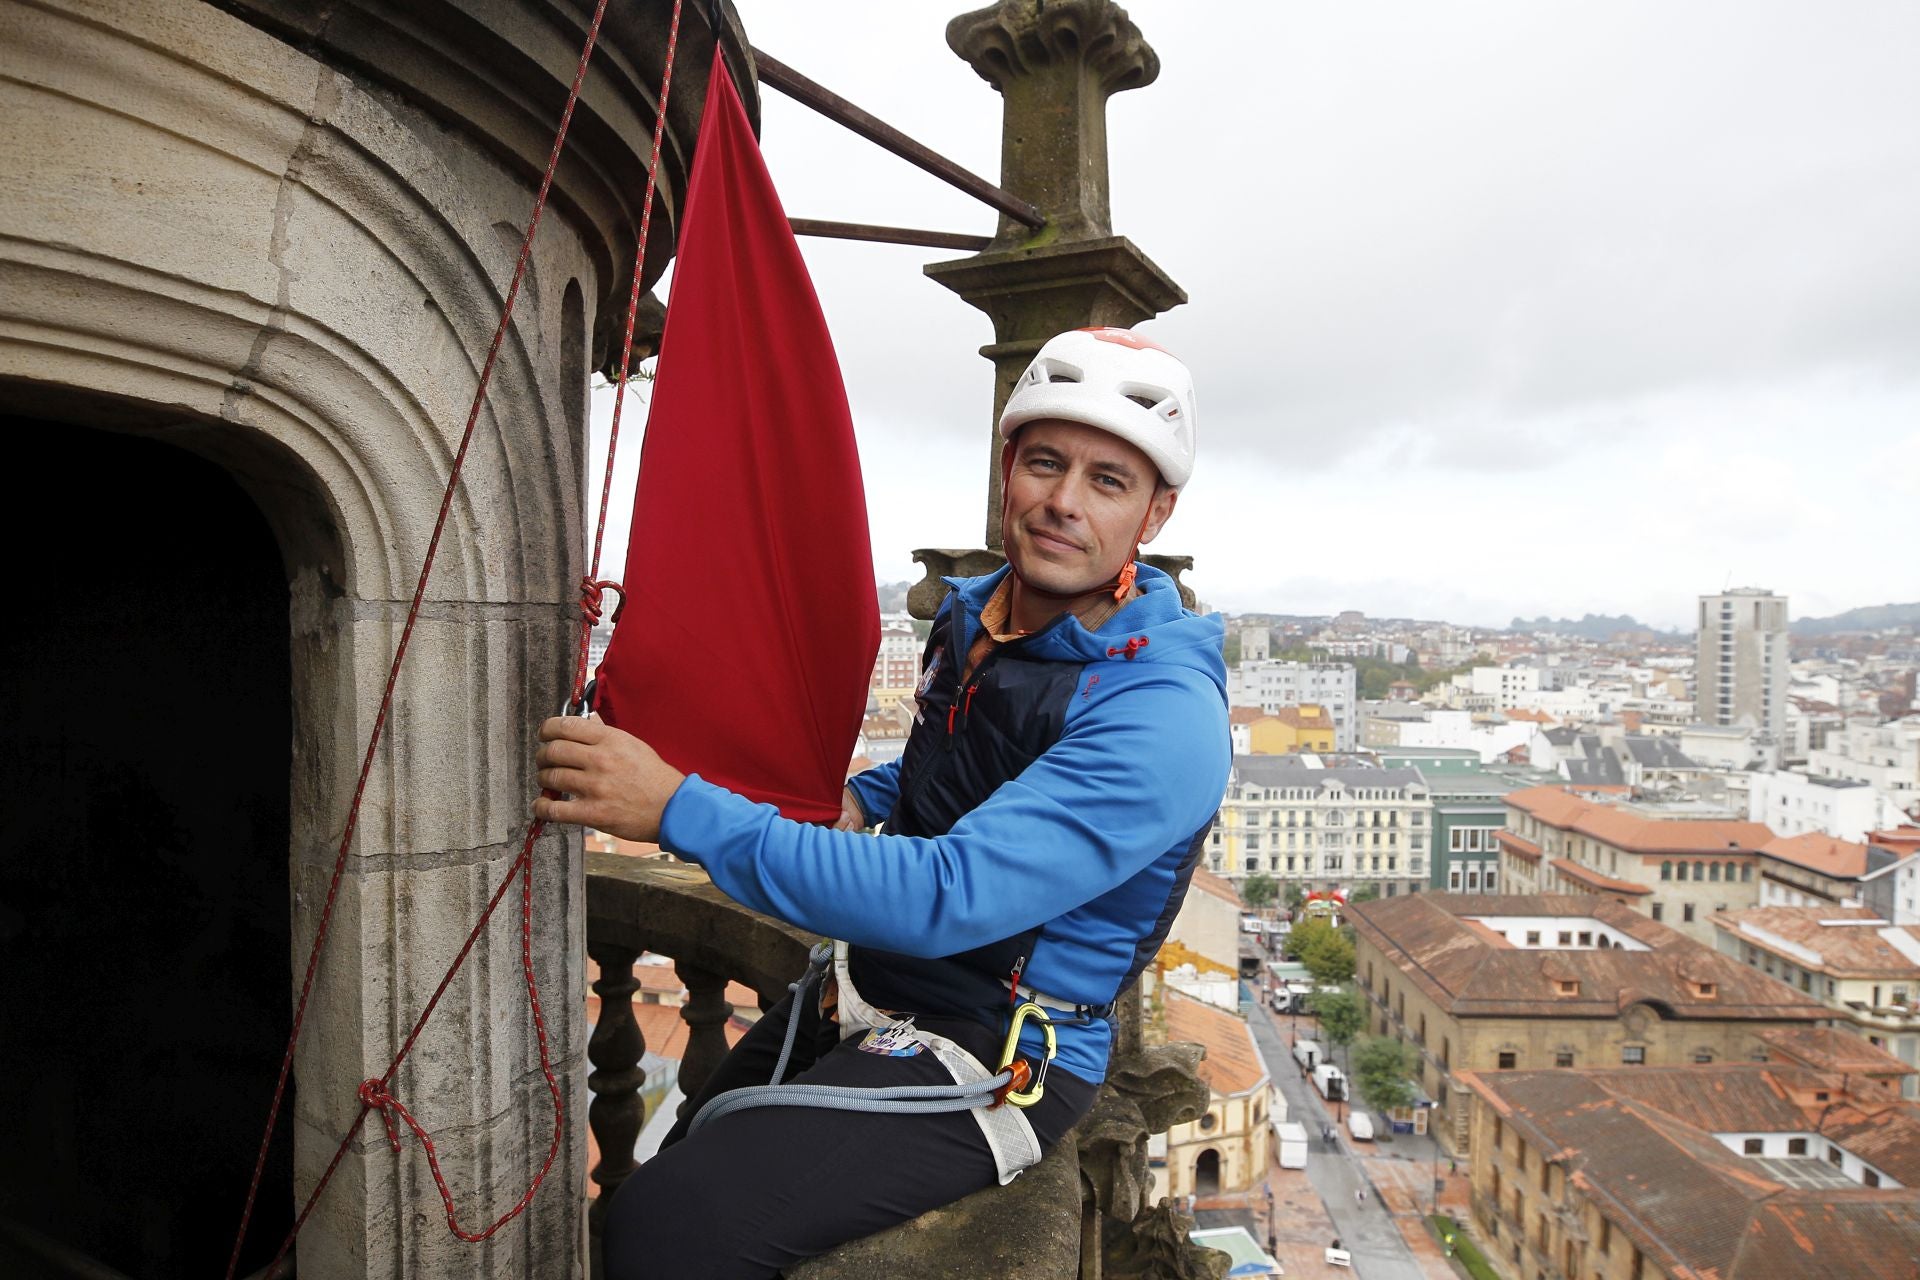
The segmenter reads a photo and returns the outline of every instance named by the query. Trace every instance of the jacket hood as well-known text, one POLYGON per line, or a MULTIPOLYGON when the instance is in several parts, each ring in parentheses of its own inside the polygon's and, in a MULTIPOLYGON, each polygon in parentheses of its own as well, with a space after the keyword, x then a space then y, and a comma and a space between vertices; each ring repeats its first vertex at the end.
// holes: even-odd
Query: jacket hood
MULTIPOLYGON (((1145 563, 1137 563, 1136 586, 1143 592, 1094 631, 1089 631, 1074 617, 1066 614, 1024 641, 1035 656, 1056 660, 1087 662, 1128 661, 1177 664, 1205 674, 1225 697, 1224 622, 1220 616, 1198 616, 1183 607, 1177 586, 1169 575, 1145 563), (1127 643, 1144 639, 1145 644, 1134 644, 1129 658, 1127 643)), ((953 590, 950 600, 966 613, 965 643, 969 643, 980 624, 980 613, 1011 569, 1007 565, 983 577, 943 579, 953 590)))

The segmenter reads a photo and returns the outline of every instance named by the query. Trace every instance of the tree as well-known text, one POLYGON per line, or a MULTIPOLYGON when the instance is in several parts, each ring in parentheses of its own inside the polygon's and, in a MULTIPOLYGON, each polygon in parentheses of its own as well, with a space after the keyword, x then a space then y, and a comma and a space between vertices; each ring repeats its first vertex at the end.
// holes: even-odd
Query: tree
POLYGON ((1329 1044, 1339 1046, 1349 1045, 1363 1028, 1365 1021, 1365 1008, 1361 997, 1349 986, 1333 991, 1316 991, 1309 999, 1309 1008, 1319 1022, 1322 1035, 1329 1044))
POLYGON ((1306 895, 1304 890, 1298 882, 1290 882, 1285 886, 1284 901, 1290 913, 1297 913, 1304 904, 1306 895))
POLYGON ((1415 1079, 1420 1067, 1418 1054, 1411 1045, 1397 1039, 1386 1037, 1367 1037, 1350 1053, 1351 1073, 1359 1098, 1372 1110, 1384 1112, 1411 1104, 1415 1095, 1415 1079))
POLYGON ((1246 905, 1257 909, 1272 906, 1278 894, 1278 884, 1272 877, 1264 873, 1256 873, 1246 878, 1241 887, 1241 898, 1246 905))
POLYGON ((1360 884, 1348 897, 1349 904, 1353 904, 1376 900, 1380 897, 1379 885, 1374 882, 1360 884))
POLYGON ((1332 925, 1322 918, 1311 918, 1296 925, 1290 938, 1290 949, 1313 977, 1318 986, 1335 986, 1350 981, 1355 969, 1354 943, 1347 931, 1332 925))

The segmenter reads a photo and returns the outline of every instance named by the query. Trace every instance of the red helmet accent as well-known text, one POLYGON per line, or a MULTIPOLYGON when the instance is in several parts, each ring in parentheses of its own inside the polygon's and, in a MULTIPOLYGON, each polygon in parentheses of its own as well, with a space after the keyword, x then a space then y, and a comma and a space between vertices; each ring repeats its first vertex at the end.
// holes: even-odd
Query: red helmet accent
POLYGON ((1129 329, 1113 327, 1087 327, 1077 331, 1089 334, 1102 341, 1110 342, 1139 350, 1155 350, 1170 355, 1174 354, 1163 346, 1129 329))

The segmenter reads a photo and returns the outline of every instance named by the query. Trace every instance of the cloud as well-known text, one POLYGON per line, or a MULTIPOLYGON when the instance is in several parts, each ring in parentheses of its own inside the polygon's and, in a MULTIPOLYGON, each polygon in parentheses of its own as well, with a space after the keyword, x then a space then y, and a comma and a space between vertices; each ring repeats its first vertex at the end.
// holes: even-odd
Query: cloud
MULTIPOLYGON (((1619 612, 1679 625, 1728 572, 1791 594, 1796 614, 1920 595, 1912 501, 1920 480, 1920 190, 1919 7, 1897 0, 1817 7, 1787 0, 1626 1, 1579 7, 1531 3, 1221 6, 1132 0, 1126 6, 1163 59, 1160 81, 1109 106, 1114 223, 1193 296, 1149 328, 1196 368, 1203 458, 1165 549, 1195 554, 1202 596, 1244 608, 1350 607, 1502 625, 1513 614, 1619 612)), ((920 274, 942 251, 803 240, 840 353, 860 430, 880 576, 907 577, 911 547, 980 541, 991 429, 988 319, 920 274)), ((830 24, 805 5, 739 0, 754 43, 989 179, 997 175, 1001 99, 944 45, 945 9, 870 0, 839 5, 830 24)), ((985 233, 992 212, 769 90, 763 143, 790 214, 985 233)))

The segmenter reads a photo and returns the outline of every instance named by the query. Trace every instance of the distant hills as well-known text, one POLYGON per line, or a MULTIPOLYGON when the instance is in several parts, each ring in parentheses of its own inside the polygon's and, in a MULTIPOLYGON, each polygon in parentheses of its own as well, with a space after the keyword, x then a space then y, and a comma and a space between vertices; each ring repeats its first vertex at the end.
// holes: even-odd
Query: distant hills
POLYGON ((1508 630, 1519 632, 1560 634, 1596 641, 1605 641, 1618 632, 1644 630, 1659 633, 1659 629, 1640 622, 1630 615, 1604 615, 1588 613, 1578 620, 1549 618, 1543 615, 1531 620, 1515 616, 1508 630))
POLYGON ((1853 631, 1863 631, 1908 625, 1920 625, 1920 602, 1860 607, 1824 618, 1801 618, 1790 621, 1790 631, 1797 635, 1814 636, 1853 631))

